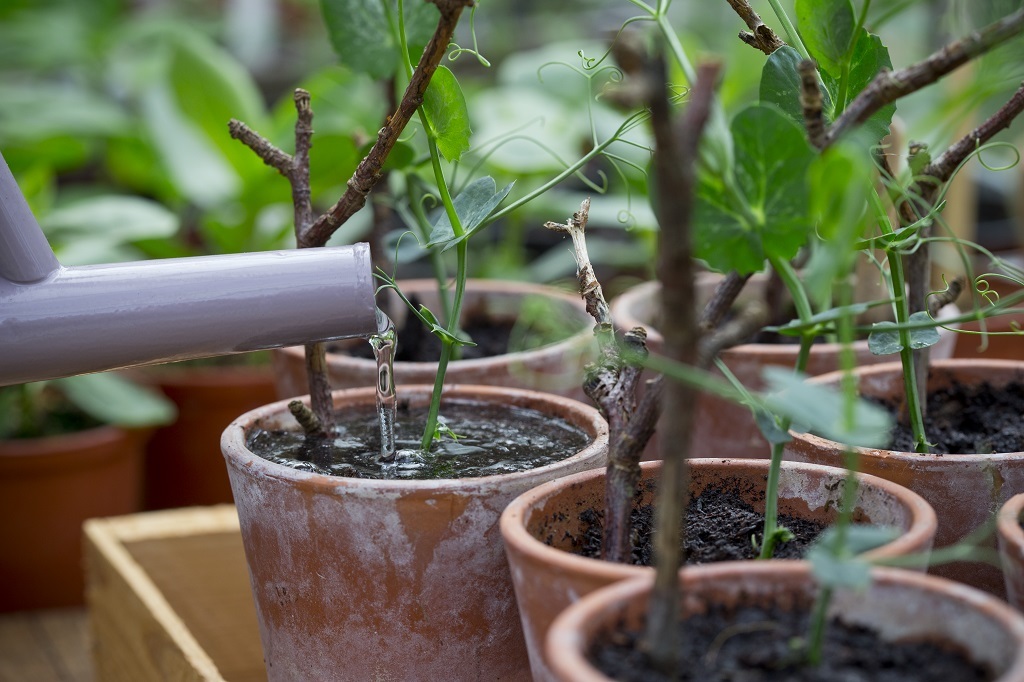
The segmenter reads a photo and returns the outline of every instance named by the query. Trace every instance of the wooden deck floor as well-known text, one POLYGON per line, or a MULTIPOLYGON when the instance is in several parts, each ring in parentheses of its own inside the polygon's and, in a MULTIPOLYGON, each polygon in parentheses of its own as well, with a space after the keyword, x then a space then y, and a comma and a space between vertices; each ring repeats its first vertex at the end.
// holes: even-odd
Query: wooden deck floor
POLYGON ((87 612, 85 608, 73 608, 0 614, 0 682, 93 682, 90 650, 87 612))

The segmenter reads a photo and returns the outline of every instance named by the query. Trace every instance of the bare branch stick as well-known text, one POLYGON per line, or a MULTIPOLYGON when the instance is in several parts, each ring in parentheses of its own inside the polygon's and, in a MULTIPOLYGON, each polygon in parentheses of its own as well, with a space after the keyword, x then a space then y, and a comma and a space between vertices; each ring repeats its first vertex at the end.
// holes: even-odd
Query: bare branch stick
POLYGON ((747 0, 727 0, 730 5, 745 23, 750 30, 749 32, 740 32, 739 37, 743 42, 756 48, 769 55, 785 44, 770 27, 763 23, 760 17, 747 0))
POLYGON ((286 177, 289 175, 293 160, 291 156, 275 146, 244 123, 235 119, 231 119, 228 124, 229 133, 232 138, 240 141, 248 147, 268 165, 286 177))
POLYGON ((349 179, 345 193, 329 211, 318 218, 302 236, 302 241, 309 245, 323 245, 338 228, 365 205, 367 195, 380 179, 383 165, 398 139, 422 102, 429 83, 447 49, 463 9, 473 4, 473 0, 431 0, 439 8, 441 15, 437 28, 423 53, 398 107, 378 133, 377 141, 349 179))
MULTIPOLYGON (((693 366, 696 360, 699 336, 694 311, 694 284, 691 227, 696 177, 695 163, 700 136, 708 118, 720 64, 704 63, 699 67, 688 105, 678 128, 672 127, 666 94, 661 92, 651 100, 651 118, 655 144, 654 162, 658 201, 656 212, 660 226, 658 275, 662 285, 664 352, 668 358, 693 366)), ((646 643, 656 665, 667 672, 677 668, 676 621, 678 614, 679 590, 677 572, 683 558, 679 540, 688 498, 688 460, 697 390, 677 382, 670 382, 664 387, 662 415, 662 468, 655 511, 655 546, 656 576, 649 603, 646 643)))
POLYGON ((827 131, 826 146, 831 145, 848 130, 866 121, 881 108, 936 81, 965 63, 1014 37, 1024 29, 1024 8, 944 47, 922 61, 898 71, 884 71, 878 74, 866 88, 852 100, 846 109, 833 123, 827 131))
POLYGON ((800 99, 806 132, 811 145, 818 149, 823 149, 826 144, 826 135, 825 122, 823 114, 823 99, 816 66, 812 60, 802 60, 798 66, 801 83, 800 99))
POLYGON ((725 276, 716 288, 714 293, 705 306, 698 321, 698 326, 701 332, 708 332, 716 328, 724 316, 730 309, 751 275, 740 275, 734 270, 725 276))

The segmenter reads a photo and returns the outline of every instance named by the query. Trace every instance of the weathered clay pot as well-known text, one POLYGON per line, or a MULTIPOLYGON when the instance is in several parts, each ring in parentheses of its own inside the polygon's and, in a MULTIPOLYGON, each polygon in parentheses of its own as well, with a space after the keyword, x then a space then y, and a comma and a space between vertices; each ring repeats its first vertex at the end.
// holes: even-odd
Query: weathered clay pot
MULTIPOLYGON (((957 543, 977 528, 992 521, 997 510, 1011 495, 1024 490, 1024 452, 989 454, 933 455, 876 449, 856 448, 860 455, 860 470, 890 480, 917 492, 937 510, 939 521, 935 546, 942 547, 957 543)), ((1005 360, 967 360, 954 359, 933 362, 928 387, 933 390, 957 381, 969 384, 986 381, 998 390, 1009 382, 1024 380, 1024 363, 1005 360)), ((902 370, 899 363, 889 363, 855 370, 861 395, 891 398, 898 404, 903 393, 902 370)), ((967 583, 998 595, 1004 594, 1003 578, 998 568, 980 563, 957 562, 933 567, 930 572, 967 583)), ((841 463, 843 447, 837 443, 809 434, 793 434, 793 439, 786 447, 786 458, 798 461, 834 465, 841 463)), ((842 375, 837 372, 811 379, 816 383, 837 385, 842 375)))
MULTIPOLYGON (((996 682, 1021 682, 1024 678, 1024 616, 993 597, 965 585, 920 573, 890 568, 874 568, 872 585, 864 592, 837 590, 830 605, 830 613, 839 614, 846 623, 871 627, 887 639, 922 639, 945 643, 996 673, 996 682)), ((808 609, 813 603, 817 588, 806 562, 728 562, 685 569, 679 573, 683 596, 679 612, 685 616, 718 604, 728 607, 748 604, 808 609)), ((643 624, 654 574, 615 584, 588 595, 560 615, 549 631, 545 645, 559 682, 611 682, 586 660, 585 654, 596 637, 612 628, 636 628, 643 624)))
MULTIPOLYGON (((770 449, 747 408, 707 394, 700 394, 694 421, 693 447, 695 453, 702 456, 743 457, 770 457, 770 449)), ((752 390, 763 389, 762 371, 766 366, 795 367, 799 348, 798 344, 759 344, 749 343, 724 350, 719 357, 743 385, 752 390)), ((617 328, 627 330, 635 326, 644 326, 648 332, 647 344, 651 352, 659 352, 663 345, 663 338, 657 328, 660 300, 660 282, 652 281, 634 287, 612 301, 611 310, 617 328)), ((812 376, 838 370, 840 343, 818 343, 812 346, 806 373, 812 376)), ((698 275, 696 281, 698 301, 702 304, 712 296, 721 276, 705 272, 698 275)), ((887 357, 871 355, 865 340, 853 343, 857 366, 861 366, 888 361, 887 357)), ((748 282, 738 302, 760 295, 767 282, 767 276, 755 275, 748 282)), ((932 358, 950 358, 955 340, 950 332, 932 350, 932 358)), ((645 458, 657 458, 656 446, 651 444, 646 451, 645 458)))
MULTIPOLYGON (((254 426, 274 428, 291 420, 285 400, 245 414, 228 427, 221 439, 240 520, 270 680, 529 680, 529 667, 511 581, 498 529, 499 514, 514 497, 553 478, 603 465, 607 447, 607 426, 595 409, 565 398, 535 392, 488 387, 454 386, 444 396, 533 408, 583 428, 593 438, 589 446, 566 460, 529 471, 489 477, 426 481, 371 480, 327 476, 298 471, 258 458, 245 447, 245 433, 254 426)), ((373 389, 334 392, 336 410, 355 404, 374 404, 373 389)), ((430 386, 401 387, 399 396, 415 405, 429 401, 430 386)))
MULTIPOLYGON (((549 482, 516 498, 502 514, 501 529, 515 587, 535 681, 539 682, 554 679, 543 653, 544 636, 554 618, 574 601, 601 587, 620 580, 652 573, 654 569, 587 558, 568 552, 568 538, 578 535, 583 524, 578 517, 582 510, 604 508, 605 471, 596 469, 549 482)), ((861 475, 856 512, 857 521, 892 526, 902 531, 897 539, 870 552, 867 556, 884 557, 930 552, 936 528, 935 511, 918 495, 877 477, 861 475)), ((841 500, 844 469, 785 462, 780 474, 780 513, 827 523, 834 521, 841 500)), ((690 494, 695 497, 709 487, 734 489, 757 510, 763 511, 769 461, 746 459, 694 459, 690 461, 690 494)), ((641 504, 653 502, 661 462, 644 462, 641 504)))
POLYGON ((1019 609, 1024 611, 1024 529, 1020 526, 1021 518, 1024 513, 1024 492, 1010 498, 1001 508, 997 520, 997 538, 1004 579, 1007 601, 1019 609))
POLYGON ((146 382, 156 387, 174 403, 177 409, 177 418, 173 423, 157 429, 146 448, 144 504, 146 509, 160 509, 176 507, 209 505, 232 502, 231 490, 218 442, 225 428, 240 414, 274 401, 276 397, 273 374, 269 365, 259 366, 243 366, 159 367, 141 373, 146 382))
MULTIPOLYGON (((1024 340, 1019 329, 1024 328, 1024 315, 1016 313, 988 318, 985 322, 985 328, 989 335, 984 337, 978 334, 961 333, 957 335, 954 357, 1024 360, 1024 340)), ((987 277, 986 281, 991 290, 1000 297, 1004 297, 1019 292, 1022 287, 1005 279, 997 277, 987 277)), ((981 330, 981 322, 968 322, 960 326, 962 330, 976 332, 981 330)), ((991 303, 979 296, 978 304, 983 309, 991 303)))
POLYGON ((82 566, 82 524, 88 518, 135 513, 141 510, 143 448, 150 430, 128 430, 112 426, 103 426, 76 433, 36 439, 0 441, 0 557, 0 612, 83 604, 84 586, 82 566))
MULTIPOLYGON (((462 319, 473 314, 485 314, 499 320, 515 321, 529 297, 541 297, 551 304, 559 322, 572 332, 572 336, 561 341, 528 351, 515 352, 487 358, 456 360, 449 363, 445 380, 450 383, 501 386, 543 391, 574 398, 589 403, 582 391, 583 367, 592 357, 594 322, 587 312, 580 296, 547 286, 521 282, 486 280, 468 280, 462 319)), ((377 373, 375 361, 340 353, 328 353, 328 362, 331 385, 338 388, 360 388, 375 385, 377 373)), ((273 360, 279 398, 308 394, 303 348, 294 347, 273 351, 273 360)), ((437 368, 436 362, 398 362, 393 363, 396 386, 433 383, 437 368)), ((437 284, 433 279, 401 281, 399 285, 407 296, 414 296, 440 317, 437 284)), ((382 293, 387 303, 378 300, 393 319, 397 328, 401 328, 409 313, 404 305, 391 290, 382 293)), ((341 347, 367 343, 357 339, 339 343, 341 347)))

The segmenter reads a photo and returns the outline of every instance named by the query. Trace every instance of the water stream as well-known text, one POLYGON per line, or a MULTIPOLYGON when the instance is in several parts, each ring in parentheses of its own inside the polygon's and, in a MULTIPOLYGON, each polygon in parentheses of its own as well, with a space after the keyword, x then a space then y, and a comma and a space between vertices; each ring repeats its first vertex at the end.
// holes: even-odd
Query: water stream
POLYGON ((377 364, 376 398, 378 415, 380 422, 380 461, 385 462, 393 462, 396 454, 396 444, 394 432, 397 407, 397 401, 393 375, 393 365, 395 350, 397 343, 397 334, 393 323, 387 315, 378 309, 377 314, 378 332, 369 338, 377 364))

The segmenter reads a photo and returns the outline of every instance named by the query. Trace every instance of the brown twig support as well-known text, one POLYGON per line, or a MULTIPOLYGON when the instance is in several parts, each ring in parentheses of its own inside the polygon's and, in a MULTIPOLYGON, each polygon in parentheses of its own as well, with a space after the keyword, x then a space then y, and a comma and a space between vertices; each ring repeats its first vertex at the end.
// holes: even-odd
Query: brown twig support
POLYGON ((785 44, 770 27, 764 24, 757 12, 753 9, 747 0, 726 0, 748 27, 749 31, 741 31, 738 36, 743 42, 769 55, 785 44))
POLYGON ((636 408, 636 392, 642 372, 640 363, 647 353, 645 328, 637 327, 625 333, 623 340, 624 354, 615 339, 610 312, 600 284, 595 275, 587 250, 585 234, 590 204, 589 198, 583 201, 579 210, 564 224, 547 222, 545 228, 568 233, 572 239, 577 267, 577 282, 588 312, 595 320, 595 335, 599 343, 600 355, 597 361, 588 366, 584 391, 597 405, 609 424, 609 457, 607 469, 605 516, 602 555, 606 561, 628 562, 631 553, 630 528, 630 511, 640 476, 639 456, 652 434, 657 417, 656 402, 647 406, 648 411, 642 422, 634 425, 633 418, 636 408))
MULTIPOLYGON (((657 217, 661 226, 658 272, 662 285, 664 351, 667 358, 693 366, 697 360, 699 335, 694 308, 694 278, 690 222, 693 208, 698 143, 709 113, 720 65, 716 63, 700 64, 687 108, 679 125, 674 127, 666 94, 662 89, 653 96, 650 106, 655 145, 654 163, 658 185, 657 217)), ((662 670, 673 671, 677 668, 676 628, 679 594, 677 571, 683 559, 679 542, 688 496, 688 457, 697 390, 676 382, 669 382, 663 389, 662 413, 672 417, 661 420, 662 470, 655 513, 655 540, 656 577, 650 600, 646 642, 653 660, 662 670)), ((664 61, 656 60, 654 68, 664 70, 664 61)))

